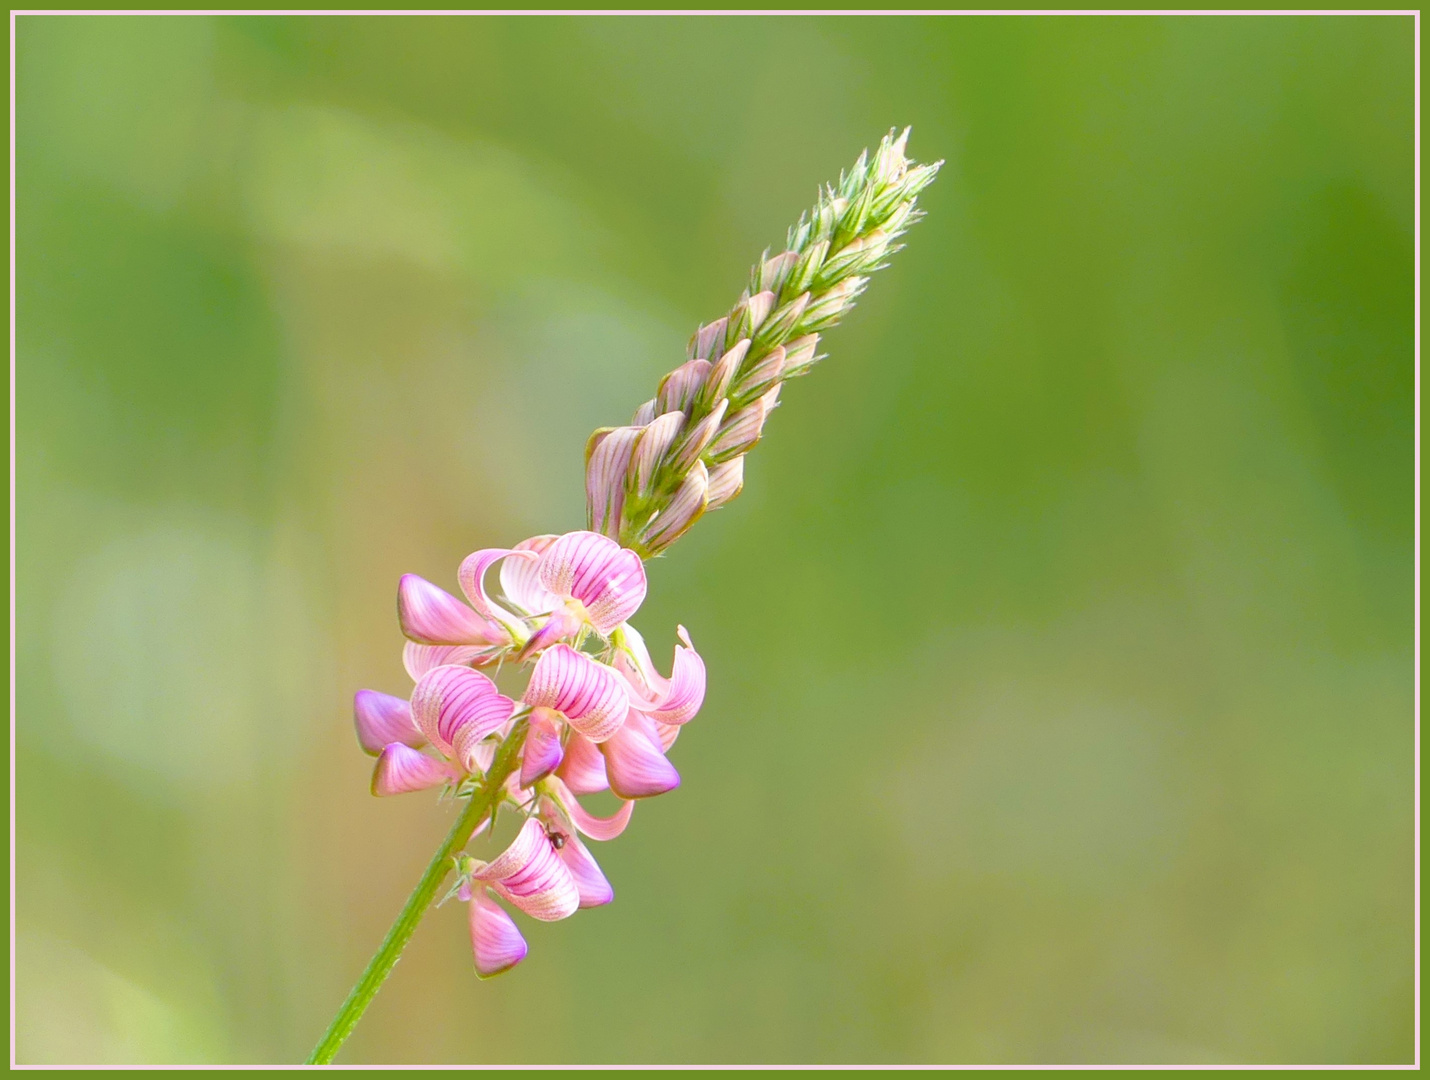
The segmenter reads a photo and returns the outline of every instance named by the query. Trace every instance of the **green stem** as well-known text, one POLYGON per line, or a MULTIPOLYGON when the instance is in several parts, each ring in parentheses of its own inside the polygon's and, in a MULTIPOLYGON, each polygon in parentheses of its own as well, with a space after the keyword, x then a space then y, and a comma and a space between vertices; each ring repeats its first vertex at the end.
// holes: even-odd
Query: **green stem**
POLYGON ((499 750, 483 784, 476 790, 431 861, 381 945, 335 1017, 326 1033, 307 1059, 306 1064, 329 1064, 355 1027, 396 963, 453 866, 453 858, 462 851, 475 831, 502 796, 504 782, 515 764, 515 751, 524 736, 525 723, 519 721, 499 750))

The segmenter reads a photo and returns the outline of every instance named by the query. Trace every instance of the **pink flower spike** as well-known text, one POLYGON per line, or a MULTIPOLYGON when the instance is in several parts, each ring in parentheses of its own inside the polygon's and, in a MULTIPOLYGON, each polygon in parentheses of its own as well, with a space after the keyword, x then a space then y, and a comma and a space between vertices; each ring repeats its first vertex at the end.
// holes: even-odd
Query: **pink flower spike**
POLYGON ((608 777, 612 792, 625 800, 654 796, 674 789, 680 785, 680 775, 664 755, 653 721, 633 707, 619 731, 599 747, 606 760, 608 777))
POLYGON ((568 868, 559 858, 542 822, 534 816, 528 820, 510 846, 487 867, 478 870, 474 877, 492 884, 499 894, 530 916, 543 921, 556 921, 573 915, 579 905, 579 890, 568 868))
POLYGON ((584 809, 568 786, 559 778, 553 778, 552 784, 561 808, 580 832, 595 840, 606 841, 616 838, 624 832, 631 818, 635 802, 630 800, 622 800, 620 808, 616 813, 606 818, 597 817, 584 809))
POLYGON ((511 699, 501 695, 488 677, 467 667, 445 664, 427 672, 417 684, 411 698, 413 718, 418 727, 437 749, 449 756, 456 756, 458 737, 461 737, 463 757, 467 756, 482 738, 500 729, 511 717, 516 705, 511 699))
POLYGON ((573 793, 580 794, 593 794, 609 788, 604 757, 595 744, 578 732, 573 732, 566 745, 564 759, 556 774, 573 793))
POLYGON ((478 646, 431 646, 409 641, 404 644, 403 661, 405 669, 414 682, 418 680, 430 669, 447 664, 477 666, 492 662, 501 650, 478 646))
POLYGON ((526 704, 559 711, 575 730, 597 743, 611 737, 624 721, 630 702, 625 683, 616 670, 598 662, 564 644, 557 644, 543 652, 534 669, 523 700, 526 704))
POLYGON ((475 966, 479 978, 490 978, 512 968, 526 957, 528 946, 510 916, 480 889, 471 894, 468 914, 475 966))
MULTIPOLYGON (((537 560, 529 558, 512 558, 502 562, 499 571, 499 580, 506 599, 517 608, 520 614, 531 616, 549 613, 561 605, 562 599, 544 588, 541 584, 536 569, 537 560)), ((543 534, 521 541, 513 550, 534 552, 538 557, 559 537, 553 534, 543 534)))
POLYGON ((647 586, 645 572, 639 556, 608 538, 593 532, 577 531, 562 535, 545 550, 537 565, 537 572, 542 585, 552 593, 581 601, 593 626, 604 636, 633 615, 645 598, 647 586))
POLYGON ((383 749, 375 765, 371 783, 372 795, 387 796, 417 791, 437 786, 457 778, 454 770, 448 765, 400 742, 392 742, 383 749))
POLYGON ((519 787, 528 788, 561 765, 562 753, 560 733, 560 715, 551 709, 538 707, 534 709, 529 719, 527 732, 523 745, 519 787))
POLYGON ((354 720, 358 740, 364 752, 376 757, 389 743, 398 742, 417 749, 428 742, 413 722, 409 704, 402 699, 368 689, 357 691, 354 700, 354 720))
POLYGON ((398 598, 399 621, 403 634, 417 643, 432 645, 510 645, 510 635, 500 627, 484 618, 455 597, 417 575, 407 574, 400 579, 398 598))

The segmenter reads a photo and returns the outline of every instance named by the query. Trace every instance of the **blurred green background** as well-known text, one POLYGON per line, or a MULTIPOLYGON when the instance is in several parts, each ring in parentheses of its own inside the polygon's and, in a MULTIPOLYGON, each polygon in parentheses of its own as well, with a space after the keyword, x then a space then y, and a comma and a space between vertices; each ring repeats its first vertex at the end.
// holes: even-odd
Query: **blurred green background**
POLYGON ((827 345, 831 358, 788 391, 738 499, 650 567, 651 595, 636 621, 665 665, 679 620, 710 664, 708 704, 673 753, 685 786, 639 809, 626 836, 597 848, 618 902, 554 926, 521 921, 533 951, 511 976, 478 984, 458 904, 434 912, 339 1060, 354 1062, 1406 1062, 1412 1048, 1413 25, 1409 18, 19 18, 18 24, 18 1059, 23 1062, 283 1062, 304 1057, 383 934, 451 818, 429 795, 373 800, 348 714, 357 687, 407 693, 393 604, 397 576, 416 571, 451 588, 465 553, 583 524, 581 448, 592 427, 624 421, 815 193, 892 124, 914 124, 913 156, 949 159, 907 247, 827 345))

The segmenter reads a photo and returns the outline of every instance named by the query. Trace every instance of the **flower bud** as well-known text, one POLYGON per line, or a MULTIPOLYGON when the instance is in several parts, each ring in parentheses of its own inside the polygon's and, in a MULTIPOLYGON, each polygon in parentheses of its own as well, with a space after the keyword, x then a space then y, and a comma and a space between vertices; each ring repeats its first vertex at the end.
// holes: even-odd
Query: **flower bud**
POLYGON ((808 290, 820 272, 829 249, 829 240, 819 240, 808 248, 800 258, 785 285, 791 292, 802 292, 808 290))
POLYGON ((805 314, 803 322, 806 327, 812 330, 823 330, 837 323, 842 316, 852 307, 856 298, 867 284, 869 278, 859 277, 848 277, 811 303, 805 314))
POLYGON ((712 510, 729 502, 739 494, 743 486, 744 457, 740 456, 721 463, 710 469, 707 487, 707 510, 712 510))
MULTIPOLYGON (((644 427, 653 421, 656 417, 658 404, 656 399, 650 399, 637 409, 631 421, 631 426, 644 427)), ((589 451, 586 459, 589 461, 589 451)))
POLYGON ((728 395, 730 385, 744 360, 751 344, 750 339, 746 338, 738 342, 716 362, 707 376, 704 386, 697 398, 697 411, 710 408, 720 399, 728 395))
POLYGON ((643 430, 636 443, 626 474, 628 491, 643 497, 651 495, 651 482, 662 460, 685 423, 685 413, 673 411, 662 415, 652 422, 643 430))
POLYGON ((887 233, 878 228, 866 236, 857 238, 826 261, 822 273, 828 280, 872 270, 886 252, 891 239, 887 233))
POLYGON ((594 449, 588 462, 586 484, 588 504, 588 524, 593 531, 615 538, 618 533, 624 499, 625 477, 634 448, 643 428, 621 427, 612 430, 603 437, 594 449))
POLYGON ((719 352, 723 347, 726 335, 727 318, 721 318, 710 324, 702 325, 692 338, 690 344, 690 359, 700 358, 707 359, 719 352))
POLYGON ((731 397, 739 401, 745 401, 762 393, 771 385, 780 379, 786 363, 787 352, 785 346, 778 346, 757 362, 738 382, 731 397))
POLYGON ((744 454, 759 440, 770 411, 777 405, 779 386, 777 382, 771 390, 737 413, 727 422, 705 450, 705 457, 716 463, 744 454))
POLYGON ((702 357, 689 361, 668 374, 661 382, 657 398, 658 415, 674 411, 686 411, 704 384, 711 367, 710 362, 702 357))
POLYGON ((752 286, 756 291, 768 290, 779 297, 786 281, 799 259, 799 252, 788 250, 779 255, 762 261, 756 269, 754 282, 752 286))
POLYGON ((782 377, 788 379, 807 373, 817 360, 815 353, 819 340, 819 334, 808 334, 792 342, 787 345, 782 377))
POLYGON ((721 399, 710 413, 687 431, 668 456, 671 470, 676 475, 680 475, 690 468, 697 461, 716 434, 729 404, 728 399, 721 399))
POLYGON ((766 289, 752 296, 743 297, 741 301, 731 313, 727 327, 726 344, 732 347, 739 339, 752 337, 773 309, 775 300, 774 294, 766 289))
POLYGON ((773 314, 762 326, 757 336, 762 343, 773 343, 778 342, 789 335, 804 315, 810 300, 810 293, 803 292, 773 314))
POLYGON ((669 546, 700 517, 706 507, 706 493, 708 485, 708 470, 702 461, 697 460, 668 504, 645 529, 643 539, 646 547, 654 554, 669 546))

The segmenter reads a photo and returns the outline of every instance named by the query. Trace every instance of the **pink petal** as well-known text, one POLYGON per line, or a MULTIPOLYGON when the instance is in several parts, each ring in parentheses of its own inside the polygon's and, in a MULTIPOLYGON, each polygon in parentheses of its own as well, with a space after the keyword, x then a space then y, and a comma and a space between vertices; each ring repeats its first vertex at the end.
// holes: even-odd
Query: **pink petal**
POLYGON ((706 450, 717 434, 729 404, 728 399, 721 398, 716 403, 712 411, 691 428, 676 444, 669 456, 669 469, 677 475, 686 473, 706 450))
POLYGON ((610 903, 614 896, 613 890, 594 858, 573 832, 566 836, 563 845, 557 852, 558 856, 568 869, 577 887, 580 908, 590 908, 610 903))
POLYGON ((630 699, 625 684, 617 671, 564 644, 557 644, 543 652, 534 669, 523 699, 526 704, 554 709, 563 714, 573 728, 596 743, 610 737, 624 722, 630 699))
MULTIPOLYGON (((528 558, 515 558, 502 561, 499 572, 499 579, 504 596, 522 613, 528 616, 549 613, 559 606, 562 600, 541 585, 536 569, 536 560, 528 558)), ((530 551, 539 556, 557 539, 557 535, 548 534, 532 537, 515 545, 515 551, 530 551)))
POLYGON ((428 671, 435 667, 447 664, 473 666, 492 661, 500 650, 488 647, 464 645, 456 646, 440 646, 424 645, 409 641, 404 644, 403 661, 405 669, 414 682, 418 680, 428 671))
POLYGON ((561 860, 546 833, 544 824, 534 817, 529 819, 512 846, 488 867, 478 872, 478 878, 490 881, 501 895, 531 917, 544 921, 556 921, 570 916, 579 908, 580 894, 571 872, 561 860), (515 869, 507 869, 511 863, 517 863, 515 869), (517 857, 507 858, 514 850, 517 857))
POLYGON ((765 289, 751 297, 748 304, 750 324, 750 334, 753 335, 763 323, 773 309, 775 302, 774 292, 765 289))
POLYGON ((633 708, 619 731, 599 747, 606 760, 608 777, 612 791, 621 798, 631 799, 653 796, 679 787, 680 775, 664 755, 653 721, 633 708))
MULTIPOLYGON (((710 460, 718 462, 744 454, 758 442, 772 405, 767 396, 762 396, 729 419, 707 448, 706 453, 710 460)), ((778 384, 773 389, 778 392, 778 384)))
POLYGON ((573 732, 566 745, 564 759, 556 774, 576 794, 590 794, 606 790, 608 786, 605 759, 595 744, 578 732, 573 732))
POLYGON ((668 753, 678 737, 682 729, 682 725, 667 724, 656 721, 654 727, 660 741, 663 752, 668 753))
POLYGON ((559 714, 547 708, 535 708, 528 721, 528 729, 523 745, 520 779, 520 786, 525 789, 556 769, 561 764, 562 756, 559 714))
POLYGON ((487 676, 463 666, 443 665, 425 673, 414 689, 411 701, 414 721, 436 748, 449 755, 454 754, 454 744, 460 731, 467 750, 485 736, 499 730, 511 717, 516 703, 500 694, 487 676))
POLYGON ((588 519, 593 529, 607 536, 619 535, 628 466, 641 428, 628 426, 614 429, 603 438, 591 454, 587 466, 586 484, 588 519))
POLYGON ((633 416, 630 426, 644 427, 656 418, 658 404, 656 399, 651 399, 641 405, 633 416))
POLYGON ((744 457, 740 456, 721 463, 710 469, 707 490, 707 511, 717 508, 733 500, 743 488, 744 457))
POLYGON ((745 400, 761 393, 780 378, 786 363, 786 349, 780 345, 758 361, 749 372, 741 378, 735 389, 735 396, 745 400))
POLYGON ((701 326, 694 336, 691 343, 692 356, 698 358, 710 358, 718 353, 723 348, 727 329, 727 318, 722 318, 710 324, 701 326))
POLYGON ((428 742, 413 721, 408 701, 365 688, 357 692, 354 699, 354 719, 358 740, 365 753, 376 756, 390 743, 399 742, 418 749, 428 742))
POLYGON ((559 605, 528 640, 517 656, 518 662, 524 662, 529 658, 558 643, 575 641, 588 624, 582 613, 584 609, 577 601, 559 601, 559 605))
POLYGON ((646 576, 639 556, 608 538, 592 532, 578 531, 560 536, 541 556, 537 569, 542 585, 553 593, 578 599, 582 602, 592 623, 600 633, 606 634, 630 617, 638 609, 646 594, 646 576))
POLYGON ((384 748, 377 760, 371 782, 371 792, 377 796, 387 796, 421 790, 440 785, 456 777, 450 766, 400 742, 392 742, 384 748))
POLYGON ((525 633, 519 621, 509 612, 493 603, 485 591, 484 578, 487 571, 495 564, 510 557, 515 557, 524 561, 535 561, 537 554, 527 550, 493 548, 479 550, 467 556, 459 566, 458 581, 463 592, 475 610, 489 620, 501 624, 509 629, 513 638, 525 633))
POLYGON ((751 342, 748 337, 738 342, 714 364, 706 380, 700 399, 707 407, 727 396, 732 382, 749 349, 751 342))
POLYGON ((497 904, 480 890, 472 894, 469 906, 469 924, 475 965, 479 978, 488 978, 504 972, 519 963, 527 955, 528 947, 511 917, 497 904))
POLYGON ((455 597, 417 575, 407 574, 400 579, 398 598, 399 621, 403 634, 415 642, 432 645, 510 645, 510 635, 501 628, 485 619, 455 597))
POLYGON ((642 636, 628 624, 620 628, 618 640, 620 648, 616 656, 616 667, 626 678, 633 692, 631 704, 661 724, 672 725, 683 724, 696 715, 702 705, 706 687, 706 671, 703 661, 693 648, 688 633, 682 625, 677 627, 679 642, 675 648, 671 679, 664 678, 654 667, 642 636))
POLYGON ((619 837, 630 821, 635 803, 630 800, 623 800, 617 812, 605 819, 591 814, 580 804, 572 790, 560 779, 555 778, 553 784, 561 808, 580 832, 596 840, 606 841, 619 837))

